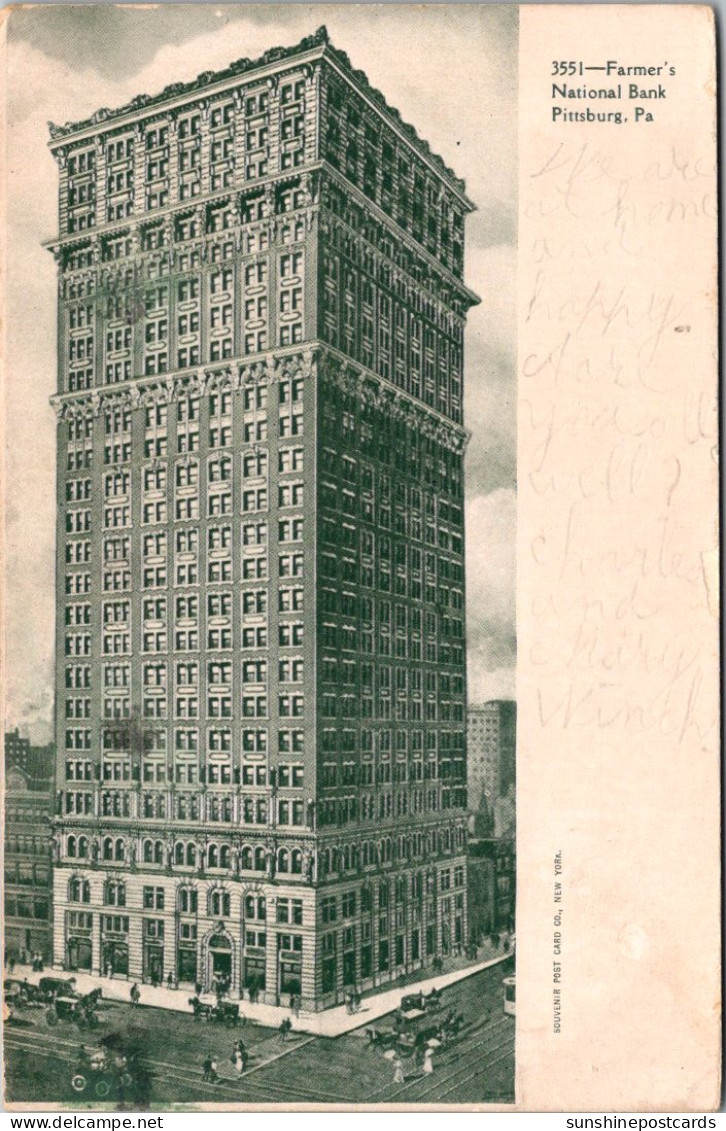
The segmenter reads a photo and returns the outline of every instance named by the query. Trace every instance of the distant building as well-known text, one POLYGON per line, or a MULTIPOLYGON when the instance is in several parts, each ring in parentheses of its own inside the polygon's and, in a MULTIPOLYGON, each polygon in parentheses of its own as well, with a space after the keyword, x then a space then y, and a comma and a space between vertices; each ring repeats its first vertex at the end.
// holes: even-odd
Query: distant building
POLYGON ((468 793, 470 809, 475 813, 480 809, 484 796, 486 808, 493 822, 497 821, 502 826, 494 835, 503 835, 507 825, 513 822, 513 808, 515 777, 516 719, 516 703, 508 700, 493 700, 479 706, 469 708, 467 727, 468 769, 468 793))
MULTIPOLYGON (((53 794, 53 780, 48 772, 43 778, 32 778, 22 766, 9 761, 20 750, 21 760, 32 762, 38 750, 19 737, 17 730, 6 737, 4 861, 4 926, 6 955, 17 959, 23 951, 28 955, 38 952, 48 961, 52 951, 50 912, 52 901, 50 834, 53 794)), ((42 758, 36 760, 42 766, 42 758)))
POLYGON ((468 888, 469 934, 470 940, 478 944, 486 936, 514 930, 515 921, 516 867, 515 844, 512 838, 489 837, 481 839, 470 838, 467 871, 468 888))
POLYGON ((19 769, 29 778, 35 780, 51 779, 54 770, 55 748, 53 744, 38 746, 31 745, 29 738, 20 734, 19 729, 15 729, 5 733, 4 743, 5 765, 6 771, 15 768, 19 769))

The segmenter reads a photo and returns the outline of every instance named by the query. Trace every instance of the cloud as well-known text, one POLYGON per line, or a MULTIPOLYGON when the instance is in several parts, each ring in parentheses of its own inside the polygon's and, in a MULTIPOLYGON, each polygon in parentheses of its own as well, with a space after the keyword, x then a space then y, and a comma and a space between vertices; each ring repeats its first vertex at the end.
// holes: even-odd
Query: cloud
POLYGON ((485 690, 507 685, 512 688, 507 697, 513 694, 513 675, 516 657, 514 577, 516 570, 515 542, 516 538, 516 495, 512 489, 500 489, 472 500, 466 506, 467 639, 469 695, 472 701, 502 696, 485 690))

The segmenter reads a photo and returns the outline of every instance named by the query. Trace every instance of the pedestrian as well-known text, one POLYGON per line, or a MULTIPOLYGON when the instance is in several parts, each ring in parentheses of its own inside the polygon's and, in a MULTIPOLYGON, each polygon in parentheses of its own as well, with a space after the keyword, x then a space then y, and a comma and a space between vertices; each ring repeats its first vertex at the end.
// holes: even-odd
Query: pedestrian
POLYGON ((284 1018, 280 1025, 279 1030, 282 1042, 286 1041, 288 1033, 290 1033, 292 1029, 292 1021, 288 1018, 284 1018))
POLYGON ((218 1080, 217 1065, 217 1061, 215 1056, 212 1052, 210 1059, 209 1079, 211 1083, 216 1083, 218 1080))
POLYGON ((361 1002, 361 993, 357 990, 355 990, 353 996, 353 1008, 355 1013, 360 1012, 361 1002))
POLYGON ((399 1056, 395 1056, 393 1061, 394 1073, 394 1078, 393 1080, 394 1084, 403 1084, 405 1081, 405 1076, 402 1062, 399 1056))
POLYGON ((351 1014, 353 1012, 352 999, 352 994, 348 991, 345 992, 344 999, 347 1014, 351 1014))
POLYGON ((12 976, 15 966, 15 958, 11 956, 8 962, 8 966, 10 975, 12 976))
POLYGON ((425 1074, 432 1074, 434 1070, 433 1063, 433 1050, 430 1046, 426 1048, 424 1056, 424 1062, 422 1068, 422 1072, 425 1074))
POLYGON ((300 1006, 300 999, 298 995, 294 993, 290 995, 290 1008, 293 1016, 296 1018, 299 1016, 300 1006))
POLYGON ((203 1077, 202 1075, 203 1082, 207 1082, 211 1079, 212 1063, 212 1058, 211 1053, 208 1053, 203 1062, 203 1077))
POLYGON ((135 982, 131 987, 130 991, 130 995, 131 1001, 133 1007, 137 1007, 139 1005, 141 994, 137 983, 135 982))
POLYGON ((174 988, 174 979, 171 969, 167 976, 167 988, 170 990, 174 988))

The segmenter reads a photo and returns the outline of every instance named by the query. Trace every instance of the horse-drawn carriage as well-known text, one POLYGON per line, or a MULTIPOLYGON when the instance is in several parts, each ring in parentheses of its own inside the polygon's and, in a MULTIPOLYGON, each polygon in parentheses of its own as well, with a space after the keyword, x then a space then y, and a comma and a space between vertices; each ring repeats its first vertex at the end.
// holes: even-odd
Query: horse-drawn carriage
POLYGON ((74 977, 66 978, 61 978, 53 976, 45 976, 40 978, 37 987, 37 993, 40 1001, 44 1003, 50 1003, 60 996, 79 996, 76 992, 76 980, 74 977))
POLYGON ((37 987, 26 981, 12 978, 4 979, 3 986, 3 996, 7 1006, 14 1009, 25 1006, 35 1002, 38 996, 37 987))
POLYGON ((210 1023, 224 1024, 227 1028, 233 1028, 245 1024, 245 1019, 240 1010, 238 1003, 223 1000, 215 1001, 206 1001, 197 996, 188 1000, 192 1008, 195 1020, 210 1023))
POLYGON ((419 1052, 429 1046, 438 1047, 447 1043, 458 1034, 464 1023, 463 1015, 454 1013, 451 1009, 444 1017, 438 1016, 441 1004, 439 991, 433 990, 427 995, 420 993, 404 995, 390 1028, 367 1027, 365 1031, 370 1044, 379 1048, 385 1053, 394 1050, 403 1055, 419 1052))

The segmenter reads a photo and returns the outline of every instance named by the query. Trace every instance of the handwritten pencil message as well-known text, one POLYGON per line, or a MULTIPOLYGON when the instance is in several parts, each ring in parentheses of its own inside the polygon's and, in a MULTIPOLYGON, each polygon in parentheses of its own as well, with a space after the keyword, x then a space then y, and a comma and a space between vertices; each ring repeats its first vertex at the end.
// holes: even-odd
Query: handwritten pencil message
POLYGON ((712 24, 707 9, 681 9, 684 25, 638 8, 568 7, 520 10, 520 154, 518 428, 518 1001, 522 1102, 526 1105, 528 1080, 547 1078, 559 1105, 596 1107, 654 1102, 638 1089, 656 1073, 663 1108, 687 1102, 682 1084, 688 1074, 697 1092, 705 1077, 693 1051, 717 990, 709 969, 686 992, 674 971, 691 970, 706 930, 717 927, 716 873, 693 863, 718 852, 718 639, 713 577, 717 541, 716 218, 712 24), (665 95, 651 100, 653 120, 631 129, 605 122, 548 120, 553 87, 619 86, 623 111, 636 75, 551 74, 552 59, 668 65, 668 71, 641 79, 642 88, 662 86, 665 95), (686 998, 693 1018, 686 1050, 681 1007, 686 998))

